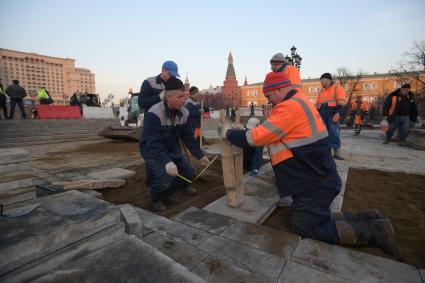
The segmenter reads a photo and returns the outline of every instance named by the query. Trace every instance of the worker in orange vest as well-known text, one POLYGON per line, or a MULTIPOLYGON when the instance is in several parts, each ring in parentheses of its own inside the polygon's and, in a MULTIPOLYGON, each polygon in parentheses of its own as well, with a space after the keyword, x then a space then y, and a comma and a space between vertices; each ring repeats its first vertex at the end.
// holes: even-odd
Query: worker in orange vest
POLYGON ((344 89, 340 86, 334 83, 331 73, 324 73, 320 78, 321 83, 323 88, 317 98, 316 104, 316 108, 318 109, 321 116, 326 125, 329 135, 329 140, 330 146, 333 150, 335 159, 343 160, 340 150, 341 144, 339 135, 340 129, 340 121, 343 110, 343 107, 345 103, 345 93, 344 89))
POLYGON ((320 240, 331 244, 352 245, 362 245, 373 244, 378 246, 391 255, 400 256, 399 248, 391 231, 392 227, 389 219, 375 219, 381 215, 376 211, 364 212, 357 214, 336 214, 337 221, 331 219, 330 210, 330 205, 341 189, 341 180, 337 172, 335 162, 332 157, 326 127, 320 115, 314 106, 297 86, 292 82, 291 77, 297 77, 295 83, 300 80, 298 70, 292 66, 287 66, 287 72, 271 72, 266 76, 263 86, 263 92, 268 101, 273 107, 267 119, 261 125, 249 130, 241 130, 239 126, 234 128, 228 123, 219 125, 218 132, 220 137, 228 140, 234 145, 240 147, 250 146, 254 147, 267 146, 270 156, 280 196, 292 196, 291 215, 292 228, 299 236, 320 240))
POLYGON ((360 134, 362 125, 364 120, 368 114, 368 109, 369 107, 367 102, 362 100, 361 96, 357 96, 355 101, 352 101, 351 106, 351 116, 354 117, 354 132, 355 136, 360 134))

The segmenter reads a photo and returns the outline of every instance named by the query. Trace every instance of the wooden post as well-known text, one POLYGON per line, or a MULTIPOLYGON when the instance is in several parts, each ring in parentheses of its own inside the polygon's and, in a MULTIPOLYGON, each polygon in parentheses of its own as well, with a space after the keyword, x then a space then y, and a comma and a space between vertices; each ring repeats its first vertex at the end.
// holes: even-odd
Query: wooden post
MULTIPOLYGON (((228 206, 235 208, 242 204, 244 200, 243 172, 243 150, 232 145, 227 139, 222 141, 221 147, 222 163, 224 184, 226 188, 227 202, 228 206)), ((223 124, 226 122, 224 110, 220 110, 220 123, 223 124)), ((240 115, 238 109, 235 114, 235 122, 238 123, 240 122, 240 115)))

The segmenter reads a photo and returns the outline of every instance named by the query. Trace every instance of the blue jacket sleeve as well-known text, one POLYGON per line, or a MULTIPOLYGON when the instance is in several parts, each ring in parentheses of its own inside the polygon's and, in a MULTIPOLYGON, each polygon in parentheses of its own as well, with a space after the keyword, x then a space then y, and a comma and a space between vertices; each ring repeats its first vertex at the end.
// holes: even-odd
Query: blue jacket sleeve
POLYGON ((189 150, 198 160, 205 156, 201 149, 198 141, 194 136, 194 132, 190 121, 188 118, 187 123, 183 125, 183 133, 181 137, 181 138, 183 142, 189 150))
POLYGON ((189 110, 189 115, 191 122, 193 128, 199 128, 200 126, 200 122, 201 114, 200 105, 197 105, 192 103, 188 103, 184 106, 189 110))
POLYGON ((156 93, 154 91, 152 87, 149 82, 146 80, 143 82, 141 86, 140 93, 138 97, 138 103, 140 108, 145 110, 145 114, 149 109, 150 107, 159 102, 160 102, 160 96, 156 93))
POLYGON ((164 144, 161 138, 160 130, 161 126, 160 119, 154 114, 148 111, 145 115, 144 119, 143 130, 139 143, 139 149, 143 158, 160 159, 165 166, 167 163, 172 161, 168 154, 164 144))

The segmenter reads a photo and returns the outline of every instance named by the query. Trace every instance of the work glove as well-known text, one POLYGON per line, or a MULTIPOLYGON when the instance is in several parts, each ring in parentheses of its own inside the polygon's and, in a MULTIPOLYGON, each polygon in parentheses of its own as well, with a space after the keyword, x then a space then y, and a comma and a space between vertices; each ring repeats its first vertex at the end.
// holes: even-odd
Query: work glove
POLYGON ((335 123, 336 124, 339 120, 340 116, 339 113, 335 113, 337 114, 333 115, 332 119, 333 123, 335 123))
POLYGON ((165 166, 166 171, 169 176, 176 177, 178 175, 178 171, 177 167, 174 162, 170 161, 172 162, 168 162, 165 166))
POLYGON ((165 90, 162 90, 159 95, 161 101, 165 100, 164 99, 165 94, 165 90))
POLYGON ((233 123, 232 125, 232 129, 241 130, 246 130, 246 129, 242 124, 238 123, 239 124, 233 123))
POLYGON ((199 160, 200 163, 202 167, 205 167, 209 165, 210 163, 210 161, 207 156, 205 156, 200 159, 199 160))
POLYGON ((226 134, 227 131, 232 128, 230 123, 227 122, 223 124, 220 123, 218 127, 218 133, 219 137, 223 139, 227 139, 226 134))

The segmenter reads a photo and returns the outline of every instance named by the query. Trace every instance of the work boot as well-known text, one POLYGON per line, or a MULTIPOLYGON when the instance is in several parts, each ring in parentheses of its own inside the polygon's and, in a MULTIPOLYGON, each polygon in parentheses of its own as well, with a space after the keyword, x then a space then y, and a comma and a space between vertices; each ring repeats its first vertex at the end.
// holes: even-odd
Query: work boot
POLYGON ((382 249, 386 253, 401 261, 403 261, 400 249, 392 232, 392 227, 388 217, 383 219, 361 220, 350 223, 346 221, 336 221, 335 223, 338 234, 339 243, 340 245, 359 246, 364 246, 369 244, 374 245, 382 249))
POLYGON ((158 200, 154 201, 150 201, 149 203, 149 207, 150 207, 152 211, 157 212, 163 212, 167 209, 166 208, 162 202, 158 200))
POLYGON ((180 202, 180 201, 181 200, 176 197, 172 195, 168 195, 164 197, 163 197, 162 201, 166 204, 168 205, 172 205, 176 204, 180 202))
POLYGON ((400 139, 399 144, 399 146, 403 146, 404 147, 408 145, 406 141, 401 141, 400 139))
POLYGON ((278 203, 277 204, 278 207, 287 207, 291 206, 292 202, 293 202, 293 198, 290 196, 286 196, 288 197, 281 197, 278 203))
POLYGON ((370 209, 372 210, 367 210, 356 213, 336 212, 332 212, 331 215, 331 220, 338 221, 346 221, 350 222, 354 221, 363 220, 376 219, 383 218, 379 211, 376 209, 370 209))
POLYGON ((334 159, 340 160, 344 160, 345 159, 341 156, 340 149, 341 148, 338 148, 334 150, 334 159))
MULTIPOLYGON (((346 221, 350 223, 354 222, 355 221, 367 220, 378 219, 384 218, 381 214, 378 209, 370 209, 372 210, 368 210, 362 211, 358 213, 354 213, 332 212, 330 218, 335 221, 346 221)), ((395 233, 393 227, 390 222, 390 226, 392 234, 395 235, 395 233)))
POLYGON ((196 193, 196 189, 191 186, 187 186, 187 187, 182 189, 182 192, 187 195, 195 195, 196 193))

